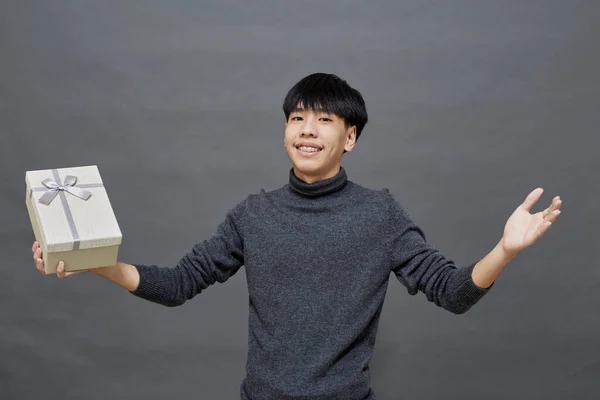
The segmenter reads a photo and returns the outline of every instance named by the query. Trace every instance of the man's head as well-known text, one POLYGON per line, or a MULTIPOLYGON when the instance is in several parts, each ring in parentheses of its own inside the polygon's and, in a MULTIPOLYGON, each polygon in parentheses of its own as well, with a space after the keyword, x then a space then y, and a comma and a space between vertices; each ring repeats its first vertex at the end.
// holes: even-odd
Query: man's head
POLYGON ((304 78, 291 88, 284 99, 283 108, 286 120, 284 144, 294 168, 295 175, 309 183, 332 177, 338 173, 343 154, 352 150, 368 119, 365 103, 361 94, 334 74, 316 73, 304 78), (301 150, 303 144, 313 147, 318 151, 305 148, 301 150))

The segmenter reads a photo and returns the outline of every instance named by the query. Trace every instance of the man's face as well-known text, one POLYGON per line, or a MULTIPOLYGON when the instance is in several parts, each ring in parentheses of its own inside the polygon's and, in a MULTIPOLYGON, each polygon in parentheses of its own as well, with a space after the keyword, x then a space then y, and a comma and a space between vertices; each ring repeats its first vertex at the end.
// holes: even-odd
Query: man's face
POLYGON ((293 165, 296 176, 308 183, 329 178, 335 176, 339 171, 343 151, 351 151, 355 144, 356 126, 346 126, 345 120, 337 115, 319 111, 301 109, 291 113, 285 127, 284 146, 293 165), (312 148, 304 148, 301 144, 305 144, 312 148))

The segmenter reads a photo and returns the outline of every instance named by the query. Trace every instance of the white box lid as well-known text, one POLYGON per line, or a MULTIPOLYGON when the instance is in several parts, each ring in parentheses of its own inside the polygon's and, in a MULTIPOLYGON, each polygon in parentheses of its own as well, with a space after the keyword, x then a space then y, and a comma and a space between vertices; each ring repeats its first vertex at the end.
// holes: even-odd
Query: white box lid
POLYGON ((96 165, 31 171, 26 171, 27 194, 30 198, 35 216, 40 227, 42 246, 47 252, 54 252, 101 247, 121 244, 122 235, 98 169, 96 165), (54 190, 57 194, 48 205, 38 202, 50 190, 42 183, 48 178, 64 187, 67 176, 73 176, 77 178, 73 187, 87 192, 92 195, 85 200, 64 190, 54 190))

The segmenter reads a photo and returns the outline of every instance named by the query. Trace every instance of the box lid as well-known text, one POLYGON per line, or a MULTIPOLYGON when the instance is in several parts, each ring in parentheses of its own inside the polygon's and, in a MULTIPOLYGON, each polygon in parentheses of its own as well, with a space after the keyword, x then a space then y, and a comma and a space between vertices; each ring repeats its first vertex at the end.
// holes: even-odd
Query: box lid
POLYGON ((109 246, 121 244, 122 235, 115 216, 97 166, 86 166, 32 171, 27 171, 25 176, 28 200, 30 200, 34 216, 42 234, 43 248, 49 252, 69 251, 73 250, 109 246), (40 199, 45 200, 48 204, 41 203, 40 199))

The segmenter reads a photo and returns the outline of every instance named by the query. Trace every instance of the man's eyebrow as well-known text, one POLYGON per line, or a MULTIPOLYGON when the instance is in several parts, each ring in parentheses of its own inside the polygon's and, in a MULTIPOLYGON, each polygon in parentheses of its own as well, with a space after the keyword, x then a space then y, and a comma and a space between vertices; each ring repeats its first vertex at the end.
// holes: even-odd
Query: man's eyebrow
POLYGON ((316 113, 321 113, 333 115, 333 113, 331 112, 329 112, 324 109, 312 109, 300 108, 296 108, 292 110, 291 109, 290 113, 296 113, 308 111, 312 111, 316 113))
POLYGON ((300 112, 307 111, 307 109, 305 108, 301 108, 297 107, 295 108, 291 111, 292 113, 296 112, 300 112))

